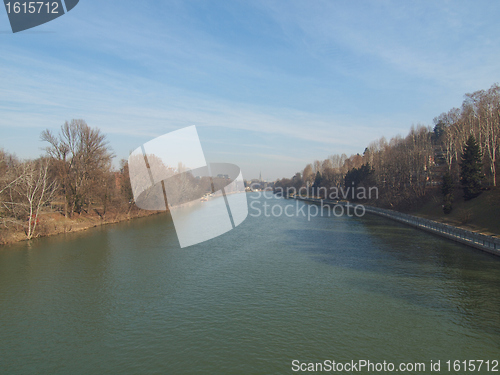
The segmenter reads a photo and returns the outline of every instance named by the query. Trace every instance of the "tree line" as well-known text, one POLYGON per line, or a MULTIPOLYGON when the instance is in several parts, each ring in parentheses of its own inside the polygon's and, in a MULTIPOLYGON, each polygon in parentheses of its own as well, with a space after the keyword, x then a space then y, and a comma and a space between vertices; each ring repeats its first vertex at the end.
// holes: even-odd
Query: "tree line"
POLYGON ((44 155, 34 160, 21 160, 5 151, 0 150, 0 243, 11 232, 22 232, 28 240, 51 230, 47 226, 49 214, 63 215, 67 219, 83 214, 96 215, 105 220, 107 215, 129 214, 133 210, 137 210, 133 203, 133 196, 128 174, 127 160, 122 160, 118 171, 111 166, 114 155, 105 136, 99 129, 89 127, 84 120, 74 120, 65 123, 57 135, 49 130, 42 131, 41 138, 46 146, 44 155))
MULTIPOLYGON (((297 191, 304 187, 312 193, 320 194, 330 188, 354 188, 377 186, 377 204, 394 208, 410 208, 422 200, 430 190, 442 189, 444 212, 451 211, 456 186, 462 186, 465 199, 473 199, 486 187, 496 187, 500 138, 500 85, 494 84, 487 90, 481 90, 466 95, 461 108, 454 108, 436 117, 433 128, 428 126, 412 126, 406 138, 399 135, 389 140, 383 137, 369 144, 361 155, 335 154, 322 161, 316 160, 292 177, 276 181, 275 188, 284 189, 291 187, 297 191)), ((56 135, 49 130, 42 131, 41 138, 46 146, 44 155, 34 160, 20 160, 7 152, 0 149, 0 243, 9 232, 22 232, 29 240, 47 231, 47 213, 57 213, 67 218, 85 214, 94 214, 103 219, 108 215, 130 214, 134 210, 138 210, 133 201, 132 189, 130 185, 127 161, 121 160, 119 171, 112 168, 114 155, 105 136, 99 129, 90 127, 82 120, 74 120, 65 123, 56 135)))
POLYGON ((466 95, 461 108, 454 108, 434 118, 434 126, 412 126, 406 137, 399 135, 388 140, 384 137, 370 143, 362 153, 349 156, 335 154, 322 161, 316 160, 290 178, 285 178, 277 181, 275 187, 281 190, 291 186, 296 192, 302 187, 308 188, 310 193, 323 192, 333 187, 338 188, 377 186, 379 194, 376 204, 387 207, 400 209, 416 207, 429 192, 441 188, 444 204, 451 210, 454 188, 460 185, 463 189, 465 199, 474 199, 485 187, 497 187, 498 157, 500 141, 500 85, 494 84, 487 90, 480 90, 466 95))

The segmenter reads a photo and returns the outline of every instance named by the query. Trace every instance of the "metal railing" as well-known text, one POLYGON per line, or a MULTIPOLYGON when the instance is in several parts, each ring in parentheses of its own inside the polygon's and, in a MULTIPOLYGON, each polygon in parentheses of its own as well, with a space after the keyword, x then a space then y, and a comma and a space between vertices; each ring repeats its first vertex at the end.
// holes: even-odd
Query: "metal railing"
MULTIPOLYGON (((366 212, 389 218, 442 236, 473 247, 490 252, 496 255, 500 255, 500 239, 490 236, 474 232, 446 224, 441 223, 431 220, 402 213, 396 211, 363 205, 366 212)), ((330 204, 339 204, 344 206, 351 203, 348 202, 323 200, 316 198, 293 197, 296 199, 317 203, 330 204)))

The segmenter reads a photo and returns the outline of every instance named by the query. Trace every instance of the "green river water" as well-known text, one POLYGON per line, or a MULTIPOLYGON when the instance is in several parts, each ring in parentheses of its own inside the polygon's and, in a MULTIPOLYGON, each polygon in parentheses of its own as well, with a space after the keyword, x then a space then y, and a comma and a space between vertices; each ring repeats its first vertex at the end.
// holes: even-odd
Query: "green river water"
MULTIPOLYGON (((294 374, 292 362, 359 361, 403 363, 420 362, 427 364, 425 374, 430 372, 430 362, 441 361, 441 373, 477 373, 468 371, 447 371, 447 360, 500 360, 500 258, 376 216, 354 217, 249 217, 237 228, 215 239, 181 250, 169 213, 72 234, 57 236, 0 248, 0 374, 294 374)), ((307 203, 273 199, 269 203, 282 206, 307 203)))

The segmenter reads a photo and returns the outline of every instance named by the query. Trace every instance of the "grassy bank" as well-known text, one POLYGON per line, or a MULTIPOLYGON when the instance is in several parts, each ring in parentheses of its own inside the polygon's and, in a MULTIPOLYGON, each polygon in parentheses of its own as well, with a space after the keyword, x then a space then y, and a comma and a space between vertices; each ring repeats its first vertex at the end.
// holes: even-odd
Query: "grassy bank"
MULTIPOLYGON (((37 232, 35 238, 52 236, 64 233, 77 232, 104 225, 116 223, 153 215, 165 212, 166 211, 148 211, 135 208, 126 213, 122 212, 110 212, 103 216, 96 209, 88 213, 74 214, 71 218, 67 218, 63 215, 57 212, 41 214, 37 228, 37 232)), ((24 230, 19 226, 14 225, 7 230, 3 229, 0 233, 0 245, 4 245, 27 240, 24 230)))
POLYGON ((467 201, 463 199, 461 190, 455 191, 455 198, 453 204, 453 211, 449 214, 444 214, 442 207, 442 197, 438 191, 432 192, 422 204, 417 209, 406 211, 407 213, 470 230, 482 233, 483 234, 500 236, 500 219, 499 215, 500 209, 500 189, 499 188, 483 191, 481 195, 474 199, 467 201))

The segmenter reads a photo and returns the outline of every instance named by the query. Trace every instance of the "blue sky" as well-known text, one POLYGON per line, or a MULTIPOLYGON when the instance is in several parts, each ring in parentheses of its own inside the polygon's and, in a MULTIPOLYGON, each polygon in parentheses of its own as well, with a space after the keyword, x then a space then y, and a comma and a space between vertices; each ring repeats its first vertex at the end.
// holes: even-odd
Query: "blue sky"
POLYGON ((156 136, 190 125, 197 125, 207 159, 213 162, 231 162, 241 166, 245 178, 256 178, 261 170, 265 179, 290 176, 308 163, 335 153, 361 153, 370 142, 382 136, 390 137, 406 133, 412 124, 432 125, 432 119, 442 112, 461 105, 465 93, 488 88, 500 79, 500 3, 493 1, 306 1, 178 1, 80 0, 79 5, 66 15, 34 29, 12 35, 5 10, 0 13, 0 147, 23 158, 41 155, 40 132, 46 128, 56 130, 68 119, 81 118, 105 132, 118 159, 128 157, 129 152, 156 136))

